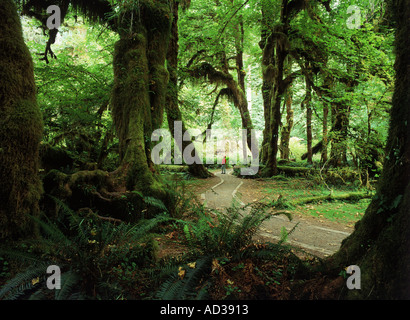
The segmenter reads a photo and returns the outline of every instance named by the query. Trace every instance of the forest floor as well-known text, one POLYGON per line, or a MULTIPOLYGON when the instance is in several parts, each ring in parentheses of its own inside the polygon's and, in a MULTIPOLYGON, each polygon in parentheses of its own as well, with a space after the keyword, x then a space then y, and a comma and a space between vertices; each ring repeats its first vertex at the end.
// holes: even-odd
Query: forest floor
MULTIPOLYGON (((257 240, 264 242, 276 242, 280 239, 283 226, 288 233, 292 231, 288 236, 287 243, 298 249, 300 255, 308 254, 323 258, 336 252, 345 238, 354 231, 354 223, 360 219, 369 203, 367 198, 356 203, 342 202, 322 202, 297 206, 292 210, 284 210, 292 215, 291 222, 285 215, 272 216, 272 218, 264 222, 257 235, 257 240)), ((304 178, 274 179, 242 179, 232 175, 232 170, 227 170, 227 174, 221 174, 220 170, 213 170, 215 177, 205 180, 198 180, 190 184, 190 188, 196 193, 201 202, 210 209, 222 210, 232 205, 233 201, 242 206, 253 202, 277 199, 281 196, 287 199, 292 200, 308 196, 325 195, 327 191, 304 178)))

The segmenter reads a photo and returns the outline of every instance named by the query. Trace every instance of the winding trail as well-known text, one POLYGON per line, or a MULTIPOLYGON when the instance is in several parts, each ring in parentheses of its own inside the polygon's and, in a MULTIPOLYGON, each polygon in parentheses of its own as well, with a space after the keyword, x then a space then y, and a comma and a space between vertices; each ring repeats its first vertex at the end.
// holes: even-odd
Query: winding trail
MULTIPOLYGON (((274 242, 280 240, 281 228, 285 227, 288 232, 296 226, 295 230, 288 236, 287 243, 291 245, 299 248, 306 252, 322 258, 333 254, 338 250, 342 242, 351 232, 342 231, 334 225, 334 228, 326 226, 317 222, 315 223, 299 217, 294 217, 291 222, 287 217, 281 215, 279 216, 272 216, 272 218, 264 222, 258 234, 258 239, 274 242)), ((247 185, 246 180, 238 178, 232 175, 232 169, 225 174, 216 171, 215 175, 221 179, 218 183, 201 195, 205 205, 209 208, 220 210, 224 210, 224 208, 230 207, 233 201, 237 201, 241 206, 245 205, 241 200, 239 194, 247 193, 247 185)))

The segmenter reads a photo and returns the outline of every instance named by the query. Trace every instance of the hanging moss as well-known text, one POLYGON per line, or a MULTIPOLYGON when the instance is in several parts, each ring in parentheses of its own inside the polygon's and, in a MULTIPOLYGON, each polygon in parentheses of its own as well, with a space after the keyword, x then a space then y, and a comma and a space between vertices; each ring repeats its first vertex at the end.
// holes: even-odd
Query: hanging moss
POLYGON ((119 21, 120 25, 120 39, 115 46, 114 61, 114 86, 112 96, 112 100, 114 121, 119 139, 120 149, 121 171, 124 176, 125 184, 128 190, 137 190, 149 195, 164 199, 166 192, 160 181, 157 168, 152 162, 150 158, 152 148, 150 139, 153 130, 160 127, 163 119, 169 75, 165 62, 170 35, 172 18, 170 2, 165 0, 156 1, 147 0, 138 2, 138 8, 123 8, 122 17, 119 21))

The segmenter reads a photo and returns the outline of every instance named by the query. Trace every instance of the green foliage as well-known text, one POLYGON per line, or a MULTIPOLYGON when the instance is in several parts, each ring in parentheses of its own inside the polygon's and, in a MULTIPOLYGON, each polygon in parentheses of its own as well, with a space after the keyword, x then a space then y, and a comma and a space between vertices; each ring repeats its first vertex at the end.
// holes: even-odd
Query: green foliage
MULTIPOLYGON (((174 272, 161 286, 157 294, 158 299, 206 299, 208 295, 208 290, 213 283, 211 275, 216 264, 223 264, 244 259, 248 257, 254 257, 261 258, 269 256, 269 259, 274 259, 282 242, 278 245, 270 247, 265 247, 263 252, 255 248, 253 239, 262 223, 273 215, 267 211, 271 206, 261 203, 255 203, 248 206, 240 207, 233 205, 224 212, 205 212, 202 208, 196 211, 197 218, 194 222, 184 221, 179 221, 183 226, 184 239, 182 244, 187 247, 188 252, 184 260, 189 262, 178 268, 174 272)), ((236 287, 226 287, 228 297, 230 293, 238 292, 236 287)))
MULTIPOLYGON (((75 19, 70 15, 59 29, 60 41, 53 45, 53 50, 59 59, 51 59, 49 65, 38 59, 34 59, 34 68, 38 103, 44 118, 44 128, 43 141, 48 144, 65 150, 75 160, 75 164, 70 168, 83 167, 90 163, 97 163, 104 168, 115 169, 116 157, 114 153, 109 151, 115 148, 117 142, 113 135, 113 127, 111 113, 108 108, 112 84, 113 72, 111 64, 113 46, 117 36, 111 32, 93 25, 76 23, 75 19)), ((24 35, 33 56, 39 51, 43 51, 47 40, 42 33, 38 32, 37 22, 33 20, 23 19, 24 35)))
POLYGON ((250 244, 253 236, 264 221, 270 218, 270 214, 265 212, 266 208, 255 205, 248 214, 245 210, 247 207, 242 208, 233 206, 227 209, 226 213, 215 211, 215 216, 202 210, 198 211, 198 221, 191 223, 185 222, 184 229, 186 244, 193 252, 197 252, 203 254, 211 254, 215 256, 231 256, 237 254, 243 248, 250 244))
POLYGON ((201 281, 208 276, 211 270, 212 256, 206 255, 196 260, 195 266, 193 269, 186 264, 184 266, 179 268, 179 273, 175 272, 162 284, 156 295, 157 298, 163 300, 184 300, 188 299, 195 300, 207 299, 207 290, 209 283, 205 281, 205 284, 201 284, 201 281), (198 284, 201 287, 198 289, 198 284))
POLYGON ((121 291, 120 280, 132 280, 126 271, 132 269, 136 271, 146 268, 155 260, 156 245, 151 233, 157 226, 170 219, 162 214, 150 220, 143 220, 133 225, 122 223, 115 224, 111 222, 102 220, 92 214, 79 217, 60 201, 60 207, 66 219, 58 224, 47 219, 43 220, 32 217, 42 229, 42 237, 31 242, 34 251, 30 253, 14 250, 2 250, 2 255, 6 255, 11 259, 17 259, 29 265, 26 270, 18 274, 4 286, 1 292, 1 297, 5 299, 15 299, 28 294, 31 298, 35 292, 37 298, 49 298, 50 291, 44 287, 47 265, 58 265, 62 272, 62 289, 55 292, 54 299, 98 298, 107 299, 114 299, 121 291))

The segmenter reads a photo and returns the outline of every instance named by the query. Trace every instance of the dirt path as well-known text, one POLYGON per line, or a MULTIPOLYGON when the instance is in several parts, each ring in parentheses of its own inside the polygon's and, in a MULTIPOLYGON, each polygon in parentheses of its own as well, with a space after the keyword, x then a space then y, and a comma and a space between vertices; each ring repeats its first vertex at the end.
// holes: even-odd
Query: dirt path
MULTIPOLYGON (((340 224, 328 221, 324 223, 305 215, 293 214, 293 218, 291 222, 286 216, 274 216, 263 224, 257 238, 262 240, 275 242, 280 239, 281 230, 284 226, 288 232, 296 225, 298 225, 288 238, 287 243, 299 248, 306 252, 322 257, 330 255, 337 251, 343 241, 354 229, 340 224)), ((246 179, 240 179, 232 175, 232 171, 227 171, 227 175, 219 172, 215 172, 215 176, 220 179, 215 179, 216 184, 200 195, 207 207, 220 210, 230 206, 234 200, 241 205, 260 199, 250 199, 249 195, 256 196, 253 192, 255 188, 254 181, 246 179)))

